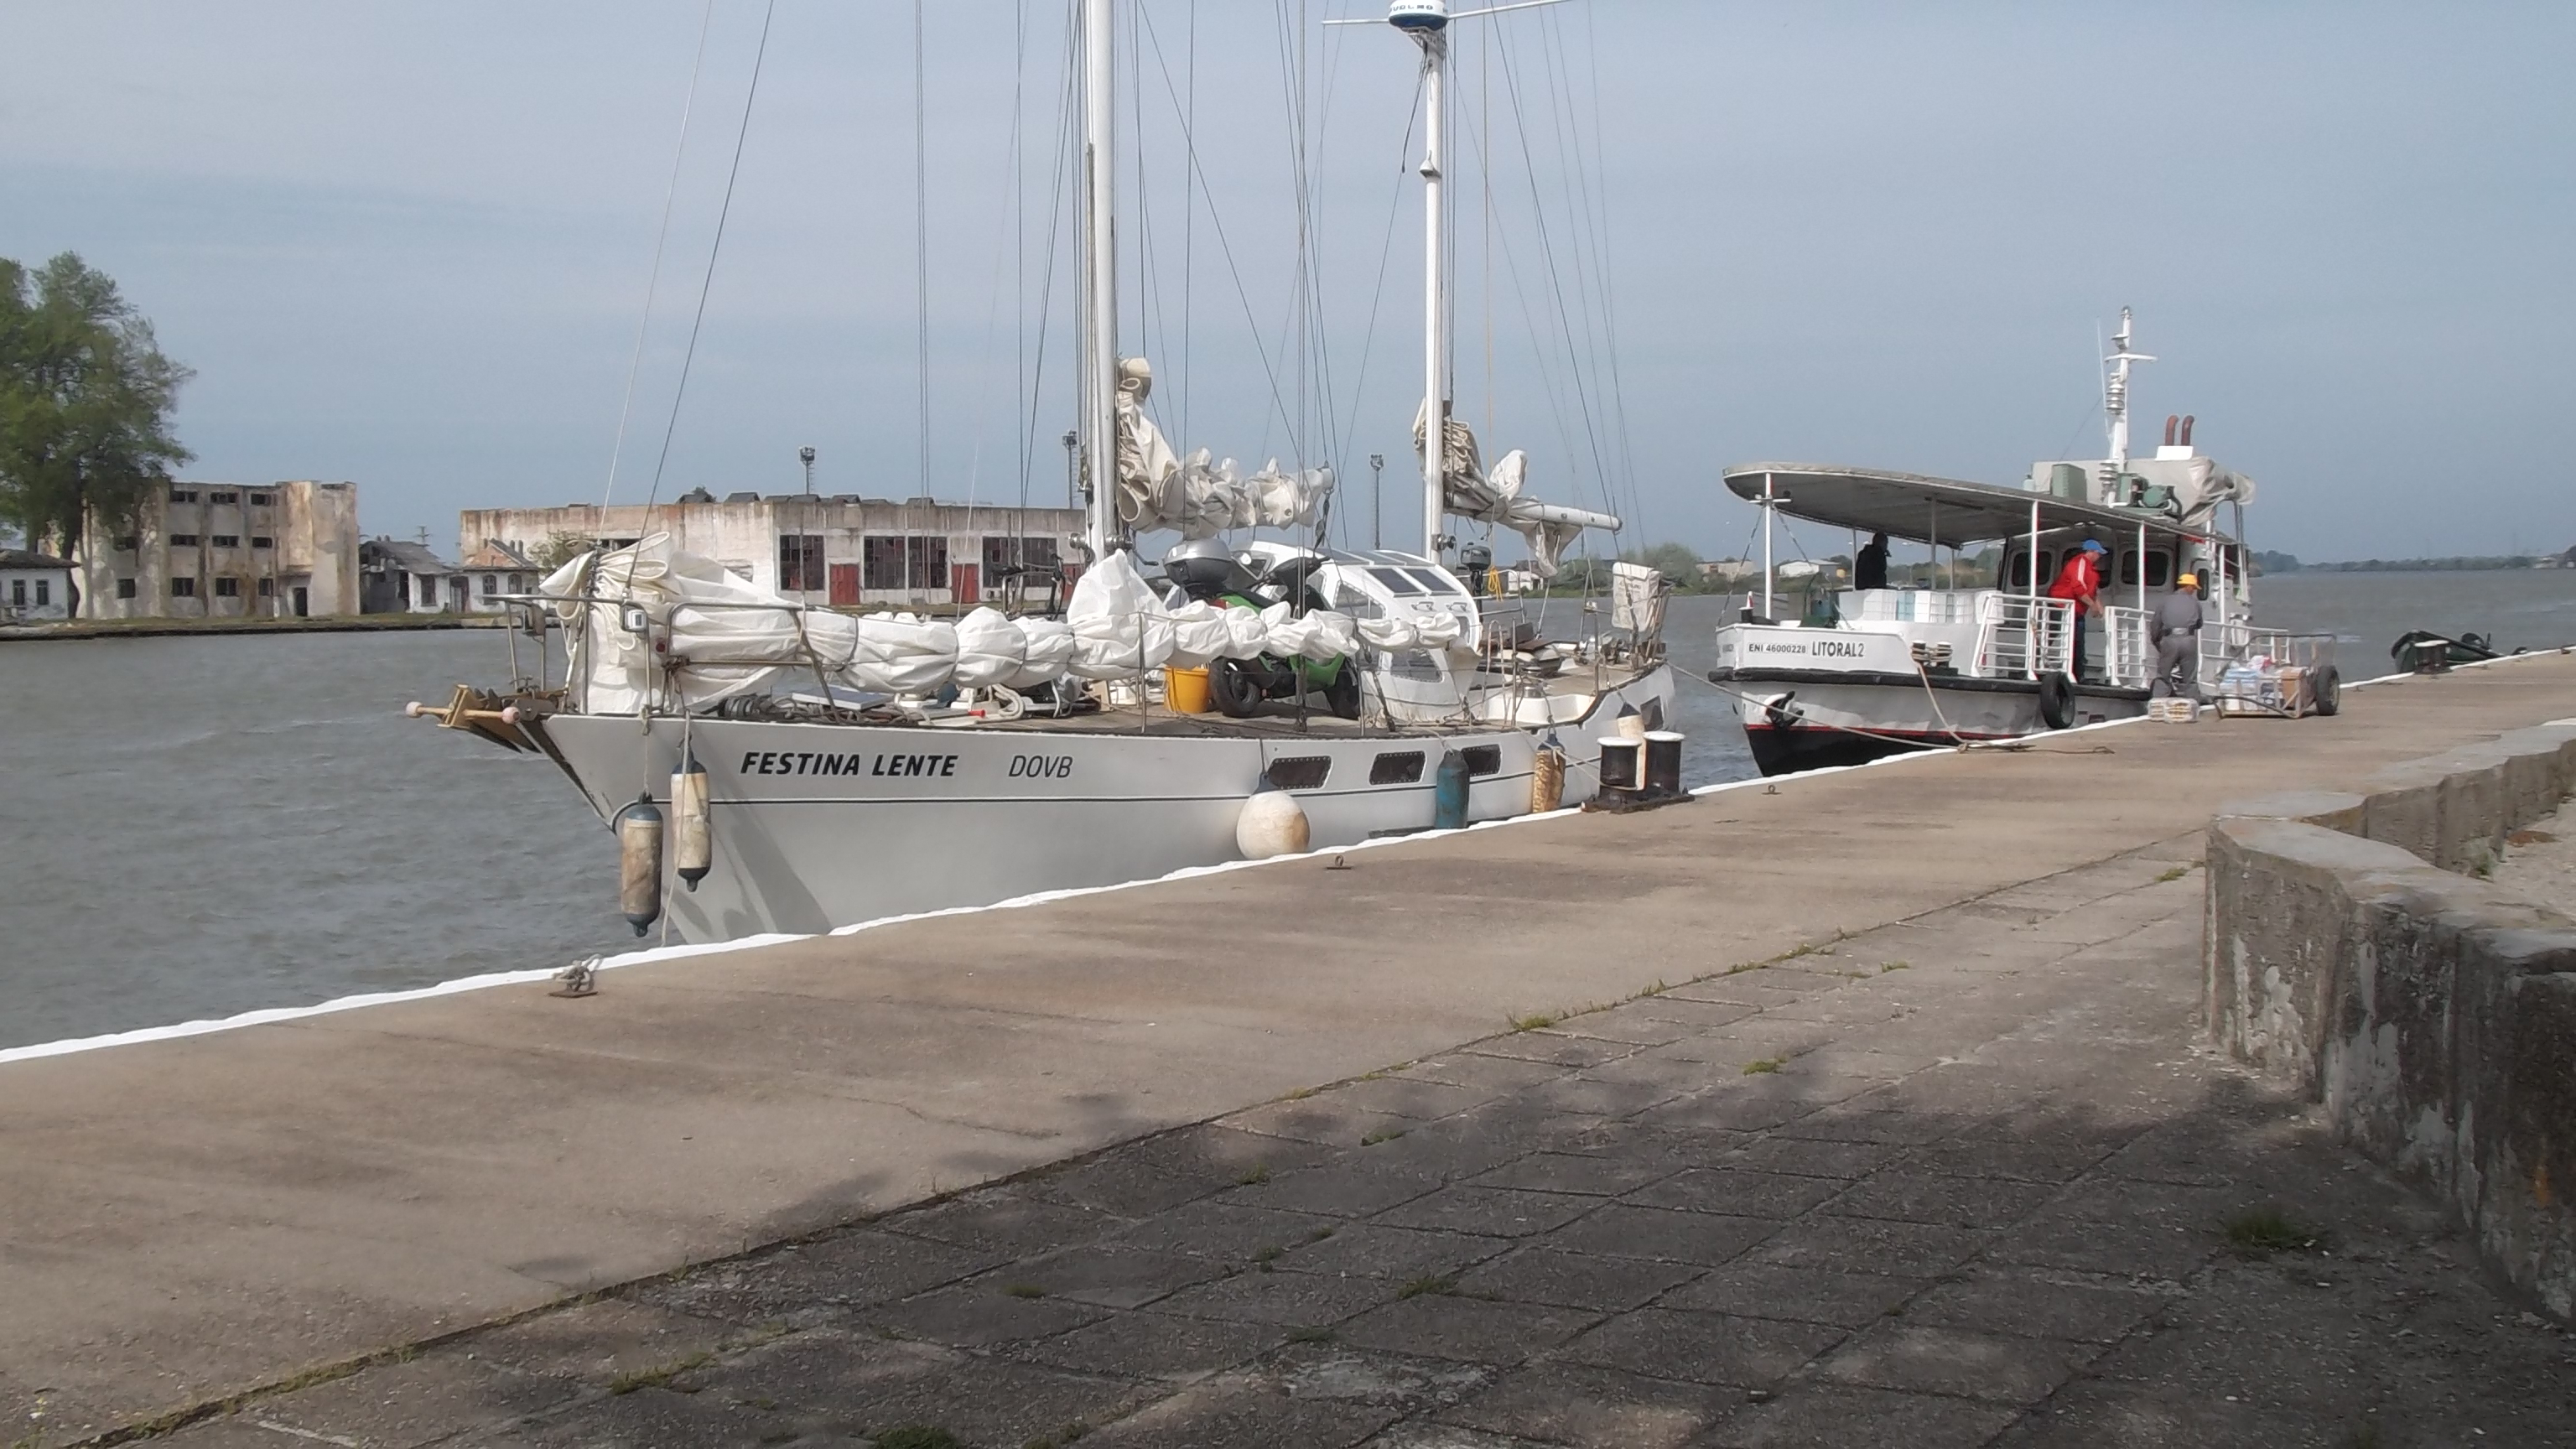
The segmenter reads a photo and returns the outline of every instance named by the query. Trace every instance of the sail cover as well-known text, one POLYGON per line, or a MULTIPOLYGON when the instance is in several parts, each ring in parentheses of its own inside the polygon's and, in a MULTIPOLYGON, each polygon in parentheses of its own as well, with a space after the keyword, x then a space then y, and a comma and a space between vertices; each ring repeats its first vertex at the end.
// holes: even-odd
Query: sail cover
POLYGON ((1284 472, 1274 458, 1260 471, 1246 478, 1232 457, 1214 463, 1204 447, 1181 458, 1142 409, 1151 387, 1151 370, 1142 358, 1125 361, 1116 398, 1118 506, 1120 520, 1135 533, 1172 529, 1188 540, 1206 539, 1233 528, 1313 528, 1321 522, 1335 481, 1329 468, 1284 472))
POLYGON ((1128 551, 1115 551, 1082 574, 1062 620, 1008 617, 982 606, 953 622, 899 612, 854 615, 803 605, 740 579, 714 561, 678 548, 667 533, 655 533, 626 548, 586 555, 563 566, 539 585, 565 629, 575 702, 588 714, 635 714, 650 704, 695 709, 765 687, 790 672, 867 692, 923 697, 947 687, 1024 689, 1069 675, 1094 680, 1133 678, 1167 667, 1195 668, 1219 658, 1298 657, 1324 662, 1366 646, 1386 652, 1446 648, 1460 637, 1457 621, 1446 612, 1409 618, 1361 619, 1330 609, 1296 613, 1284 602, 1259 611, 1195 601, 1174 608, 1157 595, 1128 551))
MULTIPOLYGON (((1482 468, 1476 439, 1467 424, 1453 417, 1444 422, 1443 492, 1446 513, 1508 528, 1522 535, 1530 552, 1530 571, 1543 580, 1556 576, 1564 549, 1586 528, 1618 529, 1622 522, 1614 515, 1547 503, 1522 495, 1527 466, 1526 453, 1515 448, 1498 460, 1489 474, 1482 468)), ((1425 416, 1418 410, 1415 429, 1416 451, 1424 446, 1425 416)))

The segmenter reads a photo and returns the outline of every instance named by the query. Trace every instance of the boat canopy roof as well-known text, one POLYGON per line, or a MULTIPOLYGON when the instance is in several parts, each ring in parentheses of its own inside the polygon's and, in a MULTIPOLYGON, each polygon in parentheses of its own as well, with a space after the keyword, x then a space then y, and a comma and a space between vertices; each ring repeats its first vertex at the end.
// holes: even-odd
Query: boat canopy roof
POLYGON ((1724 483, 1739 497, 1758 502, 1769 488, 1781 511, 1793 517, 1914 542, 1958 545, 2021 537, 2031 532, 2033 505, 2038 507, 2040 531, 2085 530, 2113 537, 2132 534, 2143 524, 2152 537, 2207 536, 2199 531, 2178 527, 2172 516, 2063 498, 2049 493, 1898 472, 1820 464, 1756 462, 1728 468, 1724 483))

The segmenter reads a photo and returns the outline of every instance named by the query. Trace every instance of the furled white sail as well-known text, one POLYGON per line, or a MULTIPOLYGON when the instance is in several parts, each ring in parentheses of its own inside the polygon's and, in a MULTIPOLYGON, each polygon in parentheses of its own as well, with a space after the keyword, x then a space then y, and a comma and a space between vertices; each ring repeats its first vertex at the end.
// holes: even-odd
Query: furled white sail
POLYGON ((1444 648, 1460 636, 1457 620, 1444 612, 1407 619, 1360 619, 1328 609, 1297 614, 1284 602, 1259 611, 1200 602, 1167 606, 1143 577, 1131 552, 1116 551, 1083 573, 1062 621, 1008 617, 982 606, 954 622, 898 612, 853 615, 801 605, 737 578, 715 562, 676 547, 667 533, 656 533, 626 548, 583 556, 558 570, 540 585, 565 628, 578 704, 588 714, 632 714, 650 702, 695 708, 766 687, 784 672, 803 671, 858 690, 920 697, 947 687, 1022 689, 1068 675, 1097 680, 1136 678, 1167 667, 1201 667, 1218 658, 1304 657, 1322 662, 1367 646, 1386 652, 1444 648))
MULTIPOLYGON (((1529 569, 1543 580, 1556 576, 1564 549, 1586 528, 1618 529, 1622 522, 1614 515, 1549 503, 1522 496, 1527 464, 1525 452, 1515 449, 1500 457, 1489 474, 1482 468, 1476 439, 1466 423, 1452 417, 1444 423, 1444 508, 1449 514, 1512 529, 1524 538, 1530 553, 1529 569)), ((1415 428, 1416 451, 1423 447, 1426 429, 1425 416, 1418 410, 1415 428)))
POLYGON ((1321 522, 1335 480, 1329 469, 1283 472, 1275 459, 1250 477, 1241 476, 1232 457, 1213 463, 1206 448, 1180 458, 1142 408, 1151 387, 1151 370, 1143 359, 1129 359, 1123 364, 1116 403, 1119 517, 1134 533, 1173 530, 1193 541, 1238 528, 1312 528, 1321 522))

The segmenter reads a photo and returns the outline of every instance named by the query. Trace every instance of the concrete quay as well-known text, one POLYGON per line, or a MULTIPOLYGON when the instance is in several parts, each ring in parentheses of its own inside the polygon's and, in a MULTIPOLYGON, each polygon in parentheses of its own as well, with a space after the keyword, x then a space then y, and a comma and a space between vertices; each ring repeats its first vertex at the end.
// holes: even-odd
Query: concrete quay
POLYGON ((1347 872, 1301 862, 613 973, 590 1001, 509 988, 0 1068, 0 1434, 71 1443, 268 1389, 177 1427, 177 1445, 844 1442, 918 1423, 984 1446, 1062 1440, 1078 1421, 1103 1444, 2110 1444, 2567 1442, 2576 1429, 2569 1340, 2479 1283, 2433 1207, 2327 1143, 2309 1115, 2259 1080, 2197 1050, 2200 828, 2226 799, 2343 782, 2386 764, 2576 712, 2576 659, 2554 657, 2359 691, 2336 720, 2143 726, 1728 792, 1646 816, 1569 818, 1353 853, 1347 872))

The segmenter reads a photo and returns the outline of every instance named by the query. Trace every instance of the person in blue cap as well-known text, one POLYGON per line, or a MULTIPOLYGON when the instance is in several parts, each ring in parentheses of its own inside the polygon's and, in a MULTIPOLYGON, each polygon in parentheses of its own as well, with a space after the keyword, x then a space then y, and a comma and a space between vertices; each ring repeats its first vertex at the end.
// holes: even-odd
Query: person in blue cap
POLYGON ((2049 590, 2049 597, 2071 601, 2074 605, 2071 667, 2074 679, 2087 679, 2085 642, 2087 617, 2099 614, 2101 608, 2102 568, 2107 550, 2098 540, 2086 539, 2079 549, 2071 551, 2049 590))

